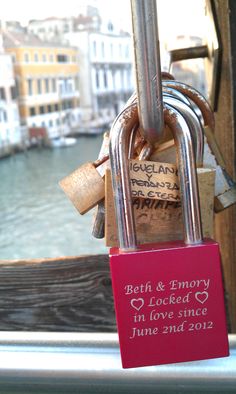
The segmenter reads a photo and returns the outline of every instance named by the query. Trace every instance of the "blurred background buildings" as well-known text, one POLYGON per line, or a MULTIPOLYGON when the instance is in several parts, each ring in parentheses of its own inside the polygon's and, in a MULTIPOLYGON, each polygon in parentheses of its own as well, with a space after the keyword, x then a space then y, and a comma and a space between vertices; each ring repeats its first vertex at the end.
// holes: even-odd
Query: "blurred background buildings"
MULTIPOLYGON (((48 145, 56 138, 72 135, 100 133, 110 125, 125 103, 135 89, 131 29, 131 22, 125 26, 113 11, 112 2, 107 7, 99 8, 99 2, 95 0, 88 2, 77 0, 76 16, 58 17, 54 16, 40 19, 32 19, 23 25, 19 20, 2 20, 0 27, 0 156, 42 142, 48 145)), ((202 43, 202 36, 172 33, 173 27, 168 16, 168 29, 162 29, 166 26, 162 0, 158 0, 160 21, 159 25, 162 53, 162 68, 167 70, 169 66, 166 55, 170 49, 198 45, 202 43)), ((176 78, 191 84, 204 93, 205 86, 204 67, 202 60, 175 63, 171 70, 176 78)), ((131 18, 124 8, 123 22, 131 18)), ((190 22, 186 18, 186 25, 190 22)))

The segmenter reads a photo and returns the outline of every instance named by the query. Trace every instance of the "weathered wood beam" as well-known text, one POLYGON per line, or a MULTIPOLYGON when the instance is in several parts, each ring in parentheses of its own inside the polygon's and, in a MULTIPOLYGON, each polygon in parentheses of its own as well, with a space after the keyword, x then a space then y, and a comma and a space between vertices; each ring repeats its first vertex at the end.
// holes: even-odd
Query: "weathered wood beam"
MULTIPOLYGON (((236 14, 236 4, 235 0, 214 0, 214 3, 220 31, 223 52, 222 57, 221 76, 219 94, 218 109, 215 115, 216 121, 216 137, 226 162, 228 172, 235 180, 235 165, 236 157, 235 152, 236 98, 236 28, 235 24, 236 14)), ((216 215, 215 226, 215 232, 216 238, 220 245, 222 255, 225 283, 231 327, 231 332, 236 332, 236 244, 235 240, 236 232, 236 207, 235 205, 216 215)))
POLYGON ((92 255, 94 256, 71 257, 52 259, 46 259, 11 261, 0 261, 0 330, 64 331, 85 332, 115 332, 116 328, 108 259, 108 255, 92 255))

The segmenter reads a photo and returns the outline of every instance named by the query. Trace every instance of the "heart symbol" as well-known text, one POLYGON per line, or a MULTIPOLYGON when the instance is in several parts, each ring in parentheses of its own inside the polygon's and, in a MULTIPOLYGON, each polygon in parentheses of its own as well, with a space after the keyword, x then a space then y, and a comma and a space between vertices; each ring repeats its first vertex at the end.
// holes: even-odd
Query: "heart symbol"
POLYGON ((137 298, 139 299, 132 299, 131 302, 131 306, 138 311, 142 308, 144 304, 144 300, 141 298, 137 298))
POLYGON ((202 304, 204 304, 207 299, 208 299, 208 292, 204 291, 202 292, 196 292, 195 295, 196 300, 202 304))

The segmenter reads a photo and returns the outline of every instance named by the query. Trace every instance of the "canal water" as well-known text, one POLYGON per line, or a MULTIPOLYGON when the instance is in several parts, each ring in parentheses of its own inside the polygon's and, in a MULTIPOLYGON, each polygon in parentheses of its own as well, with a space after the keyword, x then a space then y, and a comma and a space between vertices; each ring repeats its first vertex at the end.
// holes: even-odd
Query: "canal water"
POLYGON ((104 245, 104 240, 97 240, 91 235, 93 212, 91 211, 82 216, 77 211, 58 185, 59 180, 87 161, 92 161, 97 159, 103 136, 79 137, 75 146, 65 148, 43 149, 34 149, 24 153, 20 153, 8 158, 0 160, 0 259, 17 259, 68 256, 87 254, 107 253, 108 249, 104 245))

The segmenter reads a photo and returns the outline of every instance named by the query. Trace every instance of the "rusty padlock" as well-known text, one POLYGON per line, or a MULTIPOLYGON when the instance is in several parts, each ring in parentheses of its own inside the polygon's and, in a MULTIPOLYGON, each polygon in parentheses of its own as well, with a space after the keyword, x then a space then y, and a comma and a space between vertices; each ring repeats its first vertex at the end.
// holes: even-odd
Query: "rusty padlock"
POLYGON ((184 243, 180 241, 137 246, 132 208, 129 172, 127 164, 129 130, 133 127, 137 114, 137 108, 133 105, 122 113, 126 119, 125 125, 120 119, 112 125, 110 155, 113 187, 120 244, 120 248, 110 249, 110 266, 122 362, 123 368, 128 368, 205 359, 228 356, 229 352, 225 313, 219 249, 218 245, 215 241, 202 239, 202 235, 194 152, 190 132, 186 122, 179 112, 165 104, 164 109, 165 121, 169 121, 172 127, 177 148, 185 233, 184 243))
MULTIPOLYGON (((95 211, 93 223, 92 232, 93 237, 97 238, 98 239, 104 238, 105 232, 105 214, 104 199, 98 203, 98 204, 95 211)), ((109 134, 107 131, 103 136, 103 140, 101 148, 99 153, 98 160, 101 160, 105 155, 106 157, 109 153, 109 134)), ((106 168, 110 167, 109 166, 109 161, 107 160, 100 166, 100 170, 99 172, 102 177, 106 176, 105 175, 106 168)))
POLYGON ((60 181, 59 184, 67 196, 71 201, 80 214, 84 214, 94 207, 104 198, 105 194, 104 180, 97 169, 101 165, 108 159, 105 155, 101 160, 98 160, 94 162, 89 162, 84 164, 67 176, 60 181))

